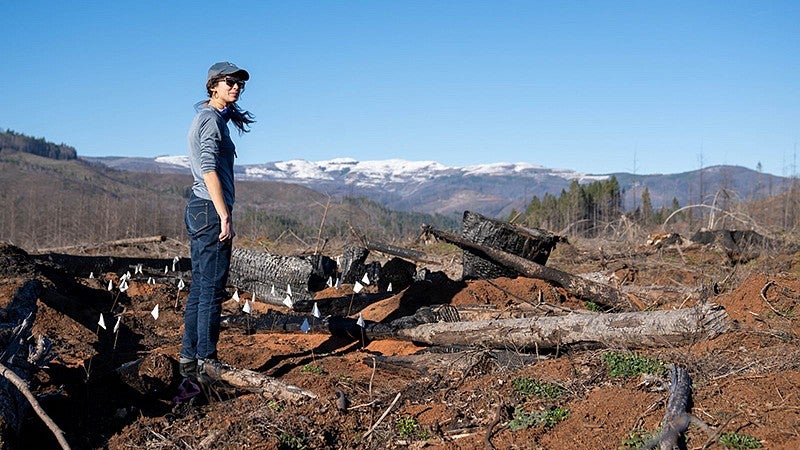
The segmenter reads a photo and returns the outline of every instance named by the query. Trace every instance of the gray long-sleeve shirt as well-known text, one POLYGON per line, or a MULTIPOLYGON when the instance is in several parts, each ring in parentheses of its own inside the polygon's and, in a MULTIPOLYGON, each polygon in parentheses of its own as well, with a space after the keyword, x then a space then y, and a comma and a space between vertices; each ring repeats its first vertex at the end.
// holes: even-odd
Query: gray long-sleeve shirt
POLYGON ((198 197, 211 200, 208 190, 202 175, 215 170, 220 180, 225 201, 229 207, 233 206, 235 198, 234 175, 233 169, 235 154, 235 146, 230 137, 227 121, 215 107, 207 105, 199 110, 193 121, 188 134, 189 157, 192 175, 194 179, 192 187, 194 194, 198 197))

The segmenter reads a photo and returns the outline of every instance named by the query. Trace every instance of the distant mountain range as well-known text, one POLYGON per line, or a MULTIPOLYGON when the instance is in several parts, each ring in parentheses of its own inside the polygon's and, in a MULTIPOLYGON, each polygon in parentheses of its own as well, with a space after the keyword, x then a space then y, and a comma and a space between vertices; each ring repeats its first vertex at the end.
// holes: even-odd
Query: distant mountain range
MULTIPOLYGON (((455 167, 446 166, 434 161, 409 161, 397 159, 370 161, 358 161, 347 157, 314 162, 294 160, 235 166, 237 180, 274 181, 299 184, 320 192, 336 196, 366 197, 394 210, 441 214, 449 216, 459 216, 467 209, 498 217, 506 216, 514 209, 524 209, 534 195, 541 197, 547 193, 558 196, 574 180, 584 183, 616 177, 625 195, 625 206, 628 210, 640 203, 641 194, 647 187, 654 207, 670 206, 675 198, 681 206, 706 202, 723 187, 744 201, 777 194, 788 185, 790 179, 762 173, 739 166, 713 166, 685 173, 641 175, 625 173, 591 175, 568 170, 552 169, 526 163, 501 163, 455 167)), ((154 173, 189 173, 188 156, 161 156, 156 158, 98 157, 82 157, 87 161, 126 171, 154 173)))

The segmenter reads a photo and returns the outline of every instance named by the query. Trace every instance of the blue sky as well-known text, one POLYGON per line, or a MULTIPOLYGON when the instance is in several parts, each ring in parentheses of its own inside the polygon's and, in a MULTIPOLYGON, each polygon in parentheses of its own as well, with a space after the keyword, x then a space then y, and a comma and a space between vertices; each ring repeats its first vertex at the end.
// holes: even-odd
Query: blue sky
POLYGON ((0 10, 4 83, 0 127, 72 145, 84 156, 148 156, 184 154, 194 103, 203 99, 206 70, 215 61, 228 60, 249 70, 252 77, 239 104, 257 116, 252 132, 236 139, 241 164, 293 159, 320 160, 336 158, 434 160, 452 166, 498 162, 524 162, 591 173, 676 173, 718 164, 736 164, 779 175, 793 175, 800 128, 800 1, 259 1, 185 2, 181 1, 75 2, 29 0, 4 4, 0 10))

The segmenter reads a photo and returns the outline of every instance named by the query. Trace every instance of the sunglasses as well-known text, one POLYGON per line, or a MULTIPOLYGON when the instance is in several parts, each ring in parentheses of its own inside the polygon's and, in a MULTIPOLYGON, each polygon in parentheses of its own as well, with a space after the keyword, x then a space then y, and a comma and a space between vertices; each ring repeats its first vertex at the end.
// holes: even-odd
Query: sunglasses
POLYGON ((236 79, 231 77, 227 77, 222 80, 220 80, 226 83, 228 87, 234 87, 234 85, 238 85, 240 89, 244 89, 245 85, 245 81, 236 79))

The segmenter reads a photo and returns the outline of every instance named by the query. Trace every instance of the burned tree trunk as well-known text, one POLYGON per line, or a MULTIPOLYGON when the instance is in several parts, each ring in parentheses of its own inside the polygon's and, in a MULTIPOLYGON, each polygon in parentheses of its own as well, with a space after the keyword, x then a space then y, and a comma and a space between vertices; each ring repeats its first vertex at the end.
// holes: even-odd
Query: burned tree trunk
POLYGON ((553 348, 569 345, 585 345, 591 347, 616 347, 637 348, 684 345, 699 340, 713 338, 726 330, 728 325, 728 316, 724 309, 714 304, 707 303, 696 307, 681 310, 600 314, 574 314, 566 316, 449 323, 430 323, 398 331, 400 337, 431 345, 478 345, 493 348, 553 348))
MULTIPOLYGON (((540 264, 545 265, 552 250, 558 241, 563 243, 566 239, 541 229, 534 229, 513 225, 507 222, 491 219, 473 212, 465 211, 462 223, 462 236, 470 241, 483 246, 500 250, 540 264)), ((513 270, 494 261, 487 259, 483 255, 468 248, 463 248, 463 279, 479 279, 517 276, 513 270)))
POLYGON ((538 278, 556 283, 578 297, 618 311, 629 311, 637 309, 628 296, 610 286, 591 281, 559 270, 541 265, 537 263, 506 252, 475 243, 465 238, 446 232, 436 230, 426 225, 423 229, 434 236, 455 244, 463 248, 468 248, 473 252, 513 270, 511 277, 521 275, 533 278, 538 278))
POLYGON ((366 270, 365 261, 369 254, 369 249, 362 247, 348 246, 344 251, 340 270, 342 279, 342 283, 352 284, 363 276, 366 270))
POLYGON ((233 250, 230 273, 229 283, 257 295, 259 300, 278 305, 282 304, 287 294, 288 286, 291 287, 293 301, 302 300, 311 298, 313 292, 325 289, 328 277, 335 276, 336 268, 335 261, 325 256, 320 255, 302 256, 286 256, 276 255, 237 248, 233 250))

